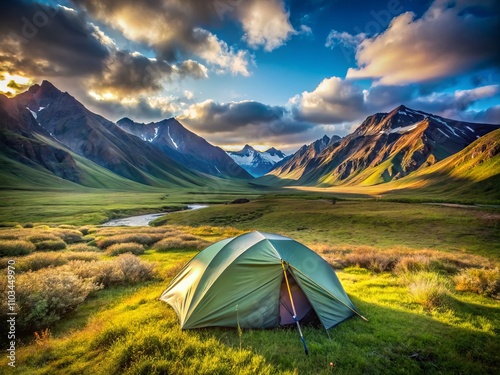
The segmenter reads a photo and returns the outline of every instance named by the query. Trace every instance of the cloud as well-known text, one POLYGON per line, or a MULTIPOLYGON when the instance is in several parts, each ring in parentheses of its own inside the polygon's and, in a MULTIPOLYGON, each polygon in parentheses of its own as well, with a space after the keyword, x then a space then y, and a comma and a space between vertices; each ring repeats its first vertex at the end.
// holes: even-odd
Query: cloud
POLYGON ((427 88, 420 85, 376 85, 364 90, 356 81, 342 79, 338 77, 332 77, 323 80, 313 91, 294 96, 289 102, 295 119, 315 124, 336 125, 348 123, 359 124, 366 116, 379 112, 386 112, 401 104, 405 105, 411 108, 421 110, 454 119, 467 121, 473 118, 475 113, 472 109, 473 105, 483 100, 500 97, 500 89, 498 84, 486 85, 471 89, 442 92, 433 92, 422 94, 427 88))
MULTIPOLYGON (((240 18, 245 34, 244 39, 251 47, 256 48, 262 45, 265 51, 271 51, 283 45, 290 36, 297 33, 292 26, 289 20, 289 14, 285 11, 284 4, 281 0, 262 0, 258 1, 250 1, 247 5, 243 3, 241 7, 240 18)), ((307 29, 302 28, 305 33, 307 29)))
POLYGON ((354 35, 347 32, 340 32, 335 30, 331 30, 326 39, 325 46, 332 48, 332 49, 338 45, 348 48, 352 48, 353 49, 357 48, 360 43, 366 38, 366 34, 362 33, 354 35))
MULTIPOLYGON (((377 79, 380 84, 405 84, 415 82, 423 82, 456 76, 489 67, 496 66, 500 63, 500 51, 497 37, 500 27, 499 3, 492 0, 486 0, 480 3, 469 0, 456 1, 446 0, 436 0, 420 19, 413 12, 407 12, 394 18, 385 32, 363 40, 358 46, 356 56, 358 68, 350 68, 345 78, 368 78, 377 79)), ((343 40, 349 40, 345 36, 343 40)))
POLYGON ((182 115, 177 117, 179 121, 216 144, 222 144, 226 145, 247 143, 250 138, 254 144, 282 144, 291 140, 300 138, 299 134, 305 134, 315 126, 305 121, 295 120, 287 108, 280 106, 271 106, 255 101, 244 101, 224 103, 219 103, 212 100, 208 100, 200 103, 193 104, 186 109, 182 115))
POLYGON ((132 52, 117 50, 112 53, 110 57, 106 62, 103 72, 89 82, 88 87, 95 92, 100 93, 110 93, 117 97, 126 97, 135 96, 141 94, 156 93, 163 89, 165 80, 171 79, 173 76, 183 78, 188 76, 196 79, 207 78, 207 70, 203 65, 191 60, 185 61, 178 65, 169 64, 165 61, 147 57, 138 52, 132 52))
POLYGON ((0 12, 0 32, 2 36, 0 40, 0 71, 12 73, 24 73, 24 75, 42 77, 60 76, 70 77, 90 75, 101 71, 104 63, 109 55, 109 51, 101 42, 95 32, 95 28, 90 25, 82 15, 64 8, 20 1, 14 2, 10 1, 2 5, 2 12, 0 12))
POLYGON ((76 4, 91 14, 102 22, 119 31, 129 40, 143 44, 154 50, 158 59, 173 63, 187 59, 198 57, 216 68, 218 73, 227 72, 246 76, 250 75, 248 67, 251 62, 251 57, 247 51, 242 50, 238 51, 201 26, 202 25, 212 25, 220 21, 217 17, 216 10, 212 2, 189 0, 182 1, 170 0, 160 1, 111 0, 105 2, 98 0, 75 0, 76 4))
POLYGON ((218 72, 221 73, 228 71, 235 75, 240 74, 244 76, 249 76, 250 74, 248 67, 250 63, 249 55, 247 51, 235 51, 233 47, 228 47, 227 43, 218 39, 215 35, 203 29, 197 28, 195 31, 196 38, 203 41, 195 50, 199 56, 209 63, 218 67, 218 72))
POLYGON ((301 94, 294 97, 290 100, 295 118, 299 120, 317 123, 329 124, 340 123, 346 121, 352 121, 359 118, 364 115, 364 95, 363 90, 352 82, 344 80, 338 77, 325 78, 311 93, 306 91, 301 94))

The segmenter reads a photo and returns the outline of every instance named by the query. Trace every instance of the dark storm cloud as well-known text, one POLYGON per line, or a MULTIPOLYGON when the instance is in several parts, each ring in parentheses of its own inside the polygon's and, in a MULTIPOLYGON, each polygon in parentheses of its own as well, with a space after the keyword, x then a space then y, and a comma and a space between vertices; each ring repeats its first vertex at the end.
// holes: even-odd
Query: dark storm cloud
POLYGON ((151 59, 137 52, 131 53, 127 51, 115 50, 112 54, 108 61, 102 73, 92 81, 91 88, 95 91, 108 91, 125 95, 130 95, 134 93, 149 93, 160 91, 163 87, 163 79, 170 76, 175 75, 183 78, 187 76, 200 79, 207 77, 206 70, 203 65, 191 60, 182 62, 179 66, 170 64, 163 60, 151 59))
POLYGON ((248 101, 225 103, 219 103, 209 100, 204 102, 191 105, 184 115, 179 116, 179 120, 194 130, 226 144, 239 142, 245 138, 257 141, 291 135, 305 132, 314 126, 310 123, 293 119, 286 107, 267 105, 253 101, 248 101))
POLYGON ((57 6, 46 5, 21 1, 9 1, 3 3, 0 15, 0 32, 3 36, 0 42, 0 71, 16 72, 21 71, 28 75, 49 77, 54 76, 79 76, 98 73, 102 70, 104 62, 109 55, 109 51, 93 34, 93 29, 86 21, 85 17, 75 12, 67 10, 57 6))

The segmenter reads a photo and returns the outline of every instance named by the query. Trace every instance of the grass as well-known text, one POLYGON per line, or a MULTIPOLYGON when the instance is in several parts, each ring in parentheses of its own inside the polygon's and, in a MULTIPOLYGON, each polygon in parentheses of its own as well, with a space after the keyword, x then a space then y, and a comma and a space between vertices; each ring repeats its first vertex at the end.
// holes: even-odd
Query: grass
POLYGON ((498 209, 473 209, 393 202, 357 200, 339 201, 335 204, 326 199, 310 199, 263 197, 246 204, 214 206, 197 211, 170 214, 154 222, 158 224, 165 223, 178 225, 203 226, 231 226, 243 230, 259 230, 280 233, 310 244, 321 243, 338 246, 371 246, 381 250, 396 246, 405 247, 412 249, 432 249, 451 252, 462 252, 489 256, 500 260, 500 213, 498 209))
MULTIPOLYGON (((92 293, 75 309, 36 337, 31 333, 20 338, 14 374, 234 374, 377 374, 381 373, 422 374, 484 374, 497 372, 500 352, 500 303, 494 294, 460 287, 459 276, 467 275, 474 280, 476 270, 494 285, 499 259, 498 212, 493 209, 470 209, 395 202, 339 199, 336 204, 318 195, 305 198, 299 195, 262 197, 246 204, 213 206, 202 210, 171 214, 159 220, 157 227, 112 228, 89 225, 87 221, 75 219, 72 227, 55 227, 64 222, 60 216, 49 224, 32 219, 33 228, 0 228, 0 242, 16 240, 43 240, 50 235, 70 241, 69 231, 79 231, 80 242, 69 244, 66 250, 18 256, 15 262, 26 270, 33 264, 43 268, 50 266, 83 271, 91 264, 115 261, 105 254, 105 250, 135 236, 146 239, 141 260, 155 266, 156 278, 131 285, 109 284, 105 289, 92 293), (354 317, 329 330, 330 339, 324 329, 312 326, 302 327, 311 354, 305 357, 296 329, 244 330, 217 328, 180 331, 175 311, 157 299, 174 275, 205 245, 252 229, 285 234, 308 245, 334 266, 345 290, 369 322, 354 317), (39 257, 46 255, 49 259, 44 264, 39 257), (101 243, 102 250, 93 245, 101 243)), ((6 367, 6 358, 0 358, 0 368, 6 367)))

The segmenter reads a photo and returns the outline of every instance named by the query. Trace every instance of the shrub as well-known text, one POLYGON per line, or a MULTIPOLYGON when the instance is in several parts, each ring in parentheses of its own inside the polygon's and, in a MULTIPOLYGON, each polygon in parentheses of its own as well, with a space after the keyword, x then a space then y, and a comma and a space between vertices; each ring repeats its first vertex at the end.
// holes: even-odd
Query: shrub
POLYGON ((154 267, 152 264, 144 262, 137 258, 137 257, 130 254, 122 254, 117 258, 116 262, 119 268, 124 276, 124 282, 129 283, 134 283, 142 281, 149 280, 153 277, 153 273, 154 267))
POLYGON ((20 223, 14 222, 0 222, 0 227, 14 227, 18 225, 20 223))
POLYGON ((37 250, 41 251, 54 250, 61 250, 65 249, 67 245, 66 244, 63 240, 59 239, 57 240, 48 240, 37 242, 35 245, 37 250))
POLYGON ((73 260, 63 267, 63 268, 75 274, 82 279, 89 279, 99 285, 106 287, 113 285, 120 284, 123 280, 123 275, 115 263, 107 261, 96 261, 86 262, 82 260, 73 260))
POLYGON ((153 237, 148 234, 137 233, 135 234, 126 234, 114 235, 110 237, 106 237, 97 239, 96 242, 97 246, 101 248, 107 248, 112 245, 122 243, 133 243, 131 242, 138 243, 144 245, 150 245, 155 242, 162 238, 157 236, 153 237))
POLYGON ((144 248, 142 245, 132 242, 128 243, 119 243, 112 245, 107 248, 106 254, 113 256, 126 253, 131 253, 135 255, 140 255, 144 253, 144 248))
POLYGON ((16 271, 21 272, 25 272, 30 270, 35 271, 39 270, 43 268, 51 267, 60 266, 67 263, 67 259, 63 255, 59 253, 52 253, 35 253, 16 259, 16 271))
POLYGON ((471 268, 462 270, 459 274, 454 277, 455 287, 456 291, 467 291, 490 296, 495 296, 500 294, 500 271, 498 268, 489 270, 487 269, 478 269, 471 268))
POLYGON ((164 251, 172 249, 195 249, 200 250, 210 245, 210 242, 195 237, 195 239, 186 240, 176 237, 169 237, 171 238, 166 238, 154 244, 153 248, 157 251, 164 251))
POLYGON ((433 263, 430 258, 422 255, 416 255, 412 256, 404 256, 399 259, 396 263, 394 268, 394 272, 397 273, 418 272, 421 271, 430 271, 433 267, 433 263))
MULTIPOLYGON (((85 280, 80 278, 73 273, 66 271, 59 270, 56 272, 52 269, 43 269, 35 272, 28 272, 17 276, 16 281, 16 297, 18 312, 16 319, 16 323, 20 332, 33 332, 47 327, 57 321, 64 315, 71 311, 84 301, 91 292, 99 289, 100 287, 96 285, 90 280, 85 280)), ((2 291, 6 292, 6 284, 2 283, 2 291)), ((6 309, 3 303, 0 310, 6 309)), ((2 315, 6 315, 6 311, 2 311, 2 315)))
POLYGON ((80 231, 72 229, 54 228, 50 231, 55 234, 59 237, 65 242, 68 244, 76 243, 79 242, 83 242, 82 234, 80 231))
POLYGON ((28 254, 32 252, 36 249, 35 245, 28 241, 20 240, 0 240, 0 256, 11 256, 24 255, 28 254))
POLYGON ((60 238, 55 235, 51 233, 45 232, 41 232, 41 231, 27 237, 27 239, 31 242, 35 244, 39 242, 52 240, 53 241, 61 240, 60 238))
POLYGON ((438 274, 430 272, 418 272, 409 276, 409 291, 415 301, 424 307, 424 308, 431 309, 438 307, 442 305, 447 291, 444 280, 438 274))
POLYGON ((101 250, 97 247, 88 245, 89 244, 73 244, 68 247, 68 250, 74 252, 98 252, 101 250))
POLYGON ((64 259, 65 257, 68 261, 77 260, 81 260, 87 262, 98 260, 99 260, 100 256, 98 253, 92 252, 79 252, 69 251, 63 253, 64 259))
POLYGON ((89 234, 89 230, 93 228, 92 226, 83 226, 77 229, 84 235, 84 236, 88 234, 89 234))
POLYGON ((376 272, 381 272, 390 271, 393 269, 397 259, 391 254, 386 253, 382 251, 377 252, 373 251, 369 252, 358 252, 345 255, 344 260, 344 266, 356 266, 370 270, 376 272))

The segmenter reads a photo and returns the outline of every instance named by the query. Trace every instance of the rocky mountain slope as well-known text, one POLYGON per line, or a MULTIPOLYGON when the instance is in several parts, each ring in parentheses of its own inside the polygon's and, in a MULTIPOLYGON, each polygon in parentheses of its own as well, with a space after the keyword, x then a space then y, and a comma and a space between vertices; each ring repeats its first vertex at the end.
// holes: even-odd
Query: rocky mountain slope
POLYGON ((414 171, 434 164, 460 151, 482 136, 494 130, 499 129, 497 125, 461 122, 400 106, 388 113, 379 113, 368 117, 355 131, 339 141, 329 144, 321 150, 326 140, 319 140, 310 145, 313 149, 302 148, 286 163, 271 171, 270 175, 292 184, 328 186, 341 184, 364 185, 371 185, 386 182, 404 177, 414 171), (320 146, 313 146, 318 142, 320 146))
POLYGON ((214 176, 236 178, 251 179, 252 177, 242 168, 238 165, 220 148, 212 145, 203 138, 188 130, 174 118, 166 119, 159 122, 154 122, 146 124, 134 122, 128 118, 123 118, 116 123, 123 130, 158 148, 165 154, 171 158, 188 167, 214 176))

